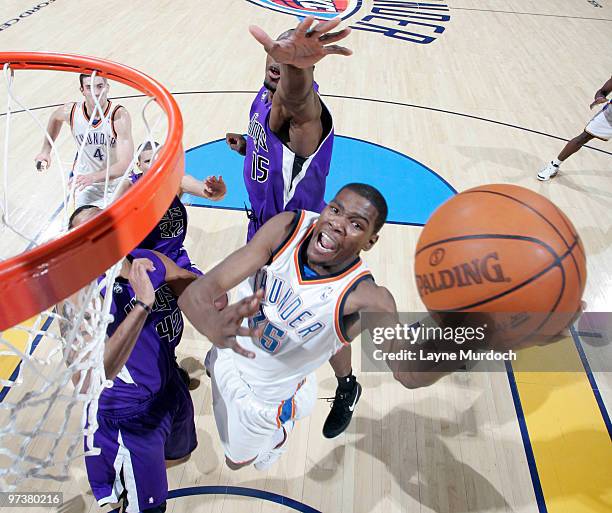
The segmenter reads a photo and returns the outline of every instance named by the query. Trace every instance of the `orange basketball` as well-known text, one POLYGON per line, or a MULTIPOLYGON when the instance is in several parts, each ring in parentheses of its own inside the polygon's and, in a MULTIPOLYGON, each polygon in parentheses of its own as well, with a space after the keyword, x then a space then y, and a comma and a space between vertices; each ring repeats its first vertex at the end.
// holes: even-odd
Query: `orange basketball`
POLYGON ((425 225, 417 244, 415 259, 416 281, 421 299, 429 311, 506 312, 506 316, 498 314, 496 328, 505 332, 503 338, 506 348, 518 344, 518 332, 522 343, 537 334, 554 335, 565 329, 579 308, 586 281, 586 256, 579 236, 569 219, 548 199, 528 189, 514 185, 494 184, 473 188, 456 195, 437 209, 425 225))

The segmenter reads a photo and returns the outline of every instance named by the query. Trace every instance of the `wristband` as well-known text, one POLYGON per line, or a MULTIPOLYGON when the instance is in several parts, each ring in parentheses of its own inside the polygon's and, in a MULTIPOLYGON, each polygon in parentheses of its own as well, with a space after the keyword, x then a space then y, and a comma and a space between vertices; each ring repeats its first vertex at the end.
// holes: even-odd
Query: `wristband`
POLYGON ((152 308, 140 300, 136 298, 134 300, 135 305, 139 305, 145 310, 147 314, 151 314, 152 312, 152 308))

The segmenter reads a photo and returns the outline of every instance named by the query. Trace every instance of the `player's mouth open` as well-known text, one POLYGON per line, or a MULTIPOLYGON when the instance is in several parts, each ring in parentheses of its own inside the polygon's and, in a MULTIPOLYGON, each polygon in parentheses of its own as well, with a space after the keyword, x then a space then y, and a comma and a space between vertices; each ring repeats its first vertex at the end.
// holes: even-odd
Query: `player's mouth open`
POLYGON ((269 75, 272 80, 277 81, 280 79, 280 68, 276 66, 270 66, 268 69, 269 75))
POLYGON ((336 242, 324 232, 322 232, 318 235, 316 245, 317 243, 317 249, 321 252, 332 252, 336 250, 338 246, 336 242))

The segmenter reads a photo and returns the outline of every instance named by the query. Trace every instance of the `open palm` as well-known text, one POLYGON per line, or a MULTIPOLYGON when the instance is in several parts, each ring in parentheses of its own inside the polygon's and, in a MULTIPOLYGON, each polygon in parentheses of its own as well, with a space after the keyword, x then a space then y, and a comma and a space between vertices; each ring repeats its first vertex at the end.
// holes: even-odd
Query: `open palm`
POLYGON ((274 41, 262 28, 255 26, 250 26, 249 31, 258 42, 263 46, 266 51, 277 63, 290 65, 300 68, 307 68, 315 64, 327 55, 337 55, 350 56, 353 52, 347 48, 333 44, 347 37, 350 32, 350 27, 337 32, 329 32, 341 22, 340 18, 318 23, 314 28, 310 29, 314 22, 314 17, 307 17, 285 38, 274 41))

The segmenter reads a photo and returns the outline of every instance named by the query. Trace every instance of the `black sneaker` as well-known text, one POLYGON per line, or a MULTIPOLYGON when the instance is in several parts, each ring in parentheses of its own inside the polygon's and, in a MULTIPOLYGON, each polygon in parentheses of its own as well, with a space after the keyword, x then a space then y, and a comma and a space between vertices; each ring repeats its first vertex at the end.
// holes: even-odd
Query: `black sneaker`
POLYGON ((349 425, 354 412, 355 407, 362 393, 362 386, 356 381, 352 391, 348 392, 342 392, 338 386, 336 393, 332 403, 331 410, 323 426, 323 437, 330 439, 336 437, 346 430, 349 425))

